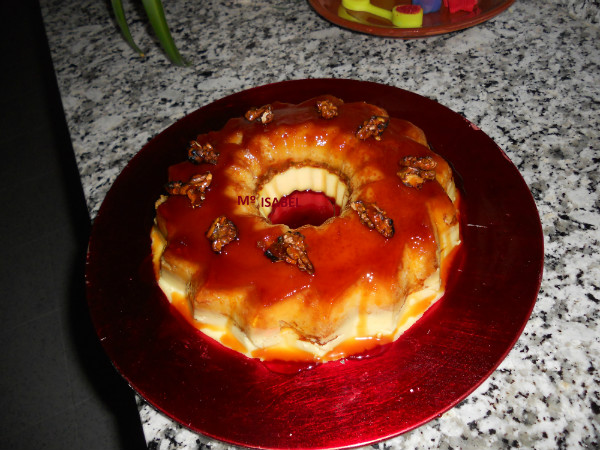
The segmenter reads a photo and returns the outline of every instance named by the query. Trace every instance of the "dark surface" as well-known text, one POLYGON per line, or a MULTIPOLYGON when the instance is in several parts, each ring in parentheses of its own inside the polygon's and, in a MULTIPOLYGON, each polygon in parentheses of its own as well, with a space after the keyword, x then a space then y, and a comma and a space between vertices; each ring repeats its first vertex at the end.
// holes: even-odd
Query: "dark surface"
POLYGON ((192 429, 230 443, 263 448, 332 448, 363 445, 398 435, 423 424, 457 404, 490 375, 514 345, 530 315, 540 285, 543 263, 543 234, 534 201, 518 170, 489 137, 457 113, 421 96, 389 86, 351 80, 310 80, 283 81, 234 94, 197 110, 158 135, 136 155, 114 183, 101 208, 92 233, 87 272, 91 313, 104 347, 125 377, 150 403, 192 429), (171 149, 183 146, 189 136, 221 127, 229 117, 241 115, 251 106, 277 100, 294 103, 327 93, 340 97, 346 102, 364 100, 384 107, 392 117, 408 119, 423 129, 432 147, 454 165, 462 195, 461 210, 462 249, 458 261, 460 269, 450 274, 446 296, 430 309, 416 325, 379 355, 359 360, 330 362, 292 375, 268 370, 263 364, 227 350, 201 335, 173 311, 153 279, 148 231, 154 218, 154 203, 167 180, 167 166, 181 161, 181 155, 171 149), (146 183, 137 182, 143 174, 146 183))
POLYGON ((0 43, 1 65, 0 76, 0 149, 2 156, 0 183, 1 212, 0 306, 2 325, 0 331, 0 390, 1 400, 0 441, 6 449, 141 449, 145 445, 132 391, 114 369, 102 350, 91 324, 84 293, 84 259, 90 225, 57 88, 37 1, 3 3, 1 20, 4 33, 0 43))

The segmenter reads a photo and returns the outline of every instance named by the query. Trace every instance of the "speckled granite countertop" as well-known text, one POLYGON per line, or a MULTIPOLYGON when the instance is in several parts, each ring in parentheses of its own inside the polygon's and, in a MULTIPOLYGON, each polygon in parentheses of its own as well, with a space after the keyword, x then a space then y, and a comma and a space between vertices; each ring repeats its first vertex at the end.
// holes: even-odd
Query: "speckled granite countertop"
MULTIPOLYGON (((464 115, 496 141, 521 172, 537 203, 545 236, 545 272, 536 307, 519 341, 497 370, 471 396, 436 420, 406 434, 374 446, 378 449, 593 448, 600 447, 600 329, 600 177, 600 6, 598 1, 548 0, 517 1, 507 11, 484 24, 463 31, 424 40, 403 41, 368 36, 341 29, 318 16, 305 0, 165 0, 165 7, 176 41, 192 65, 183 69, 170 64, 150 39, 142 14, 136 10, 128 11, 137 42, 150 51, 143 62, 121 40, 104 2, 89 0, 40 0, 69 128, 91 216, 95 215, 109 187, 125 164, 150 138, 184 115, 214 100, 244 89, 281 80, 323 77, 350 78, 385 83, 427 96, 464 115)), ((141 419, 150 449, 214 448, 224 446, 178 426, 139 400, 141 419)))

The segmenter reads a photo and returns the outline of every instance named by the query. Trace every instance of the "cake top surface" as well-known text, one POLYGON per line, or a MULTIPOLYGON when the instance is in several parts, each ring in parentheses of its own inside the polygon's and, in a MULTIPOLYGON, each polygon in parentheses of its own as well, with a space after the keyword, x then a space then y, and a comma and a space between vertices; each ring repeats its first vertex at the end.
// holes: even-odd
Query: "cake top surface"
POLYGON ((195 207, 187 196, 172 195, 157 207, 157 223, 169 240, 169 252, 178 259, 193 263, 203 286, 224 290, 243 289, 252 301, 267 305, 309 288, 316 301, 334 304, 337 296, 359 280, 376 290, 379 282, 391 283, 397 276, 398 264, 407 246, 417 253, 435 253, 437 249, 429 214, 429 208, 443 208, 453 215, 454 207, 439 182, 424 183, 416 188, 404 184, 397 174, 405 157, 430 158, 437 163, 437 171, 451 177, 450 169, 443 159, 428 148, 422 131, 407 121, 392 118, 380 136, 357 137, 357 130, 372 117, 385 117, 386 113, 380 108, 364 103, 340 103, 336 117, 324 119, 315 106, 316 100, 312 99, 298 105, 275 103, 271 105, 272 118, 266 124, 261 121, 239 118, 229 120, 223 129, 198 136, 195 142, 201 146, 210 145, 215 152, 199 165, 186 160, 169 168, 169 181, 188 180, 199 174, 210 172, 212 180, 199 207, 195 207), (265 249, 290 229, 284 224, 273 224, 261 215, 258 204, 249 202, 272 177, 288 167, 318 166, 336 175, 348 185, 349 200, 339 214, 319 226, 307 225, 294 230, 302 234, 314 272, 301 271, 293 264, 272 263, 265 255, 265 249), (357 201, 374 202, 393 222, 394 236, 386 237, 376 230, 367 228, 350 204, 357 201), (215 253, 205 235, 215 218, 226 215, 237 227, 237 238, 215 253))

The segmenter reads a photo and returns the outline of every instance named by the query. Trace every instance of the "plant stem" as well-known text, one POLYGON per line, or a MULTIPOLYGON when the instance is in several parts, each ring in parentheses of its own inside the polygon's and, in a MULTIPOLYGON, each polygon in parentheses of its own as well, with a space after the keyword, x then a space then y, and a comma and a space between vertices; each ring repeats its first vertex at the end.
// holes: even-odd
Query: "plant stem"
POLYGON ((155 32, 164 50, 173 63, 180 66, 187 65, 187 63, 180 54, 173 40, 166 21, 162 4, 160 0, 142 0, 145 9, 150 21, 151 25, 155 32))
POLYGON ((145 56, 143 52, 135 43, 130 32, 125 16, 121 0, 111 0, 113 11, 117 22, 126 41, 141 57, 145 56))

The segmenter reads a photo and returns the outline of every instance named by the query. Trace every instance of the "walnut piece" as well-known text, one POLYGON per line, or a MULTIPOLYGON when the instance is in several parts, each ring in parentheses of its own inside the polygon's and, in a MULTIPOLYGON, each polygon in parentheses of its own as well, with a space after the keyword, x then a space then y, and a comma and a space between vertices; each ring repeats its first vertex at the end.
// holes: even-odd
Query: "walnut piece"
POLYGON ((338 106, 330 100, 324 99, 326 100, 321 100, 316 103, 317 110, 321 118, 326 119, 330 119, 335 118, 338 114, 338 106))
POLYGON ((268 248, 264 253, 269 258, 274 262, 283 261, 290 264, 295 265, 302 271, 306 272, 311 275, 314 273, 314 268, 308 257, 306 245, 304 241, 304 237, 301 233, 294 231, 288 231, 282 235, 272 244, 268 248))
POLYGON ((261 107, 256 108, 252 108, 246 112, 245 117, 248 121, 258 121, 264 124, 268 124, 272 121, 274 117, 271 104, 268 104, 261 107))
POLYGON ((190 142, 188 150, 188 160, 195 164, 200 164, 205 162, 211 164, 216 165, 217 163, 219 154, 209 142, 203 145, 195 140, 190 142))
POLYGON ((397 173, 404 185, 415 188, 420 189, 426 181, 434 180, 436 175, 435 169, 438 163, 430 156, 420 157, 410 156, 406 156, 398 163, 401 167, 397 173))
POLYGON ((220 253, 224 246, 237 239, 238 235, 238 231, 237 228, 233 222, 225 216, 220 216, 214 220, 206 233, 206 237, 211 241, 211 248, 216 253, 220 253))
POLYGON ((361 140, 365 140, 372 136, 376 140, 381 140, 381 136, 384 131, 387 127, 389 123, 389 117, 385 116, 380 116, 374 115, 363 123, 356 132, 356 136, 361 140))
POLYGON ((167 192, 171 195, 186 195, 190 201, 193 207, 197 207, 201 205, 205 198, 206 191, 210 185, 212 180, 212 175, 209 171, 203 174, 194 175, 188 182, 176 181, 172 181, 167 184, 166 187, 167 192))
POLYGON ((384 236, 386 238, 391 238, 394 234, 393 220, 387 216, 387 214, 374 203, 370 203, 360 200, 352 203, 351 207, 358 213, 361 223, 370 229, 374 229, 384 236))
POLYGON ((422 170, 427 171, 435 169, 437 165, 436 161, 430 156, 421 157, 409 156, 405 156, 400 163, 403 166, 408 166, 416 168, 422 170))

